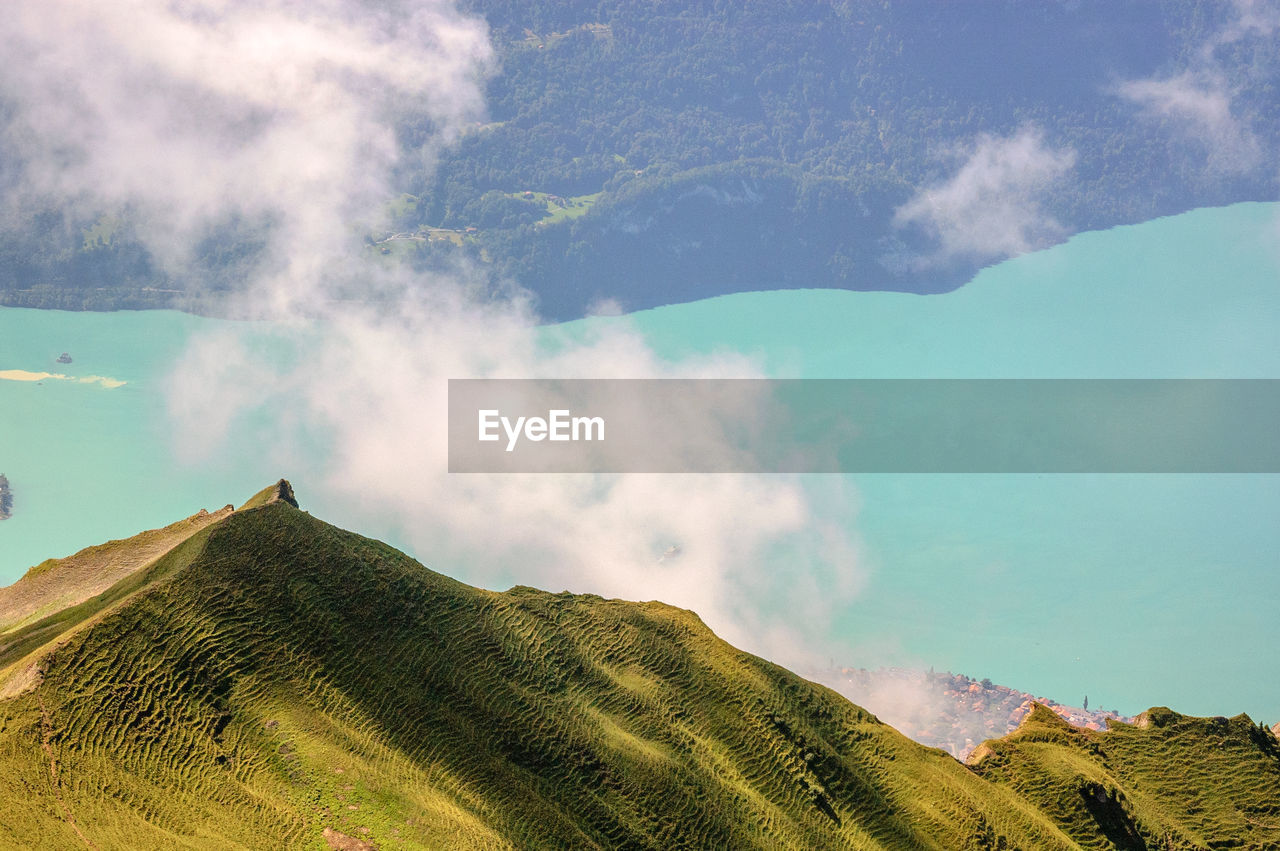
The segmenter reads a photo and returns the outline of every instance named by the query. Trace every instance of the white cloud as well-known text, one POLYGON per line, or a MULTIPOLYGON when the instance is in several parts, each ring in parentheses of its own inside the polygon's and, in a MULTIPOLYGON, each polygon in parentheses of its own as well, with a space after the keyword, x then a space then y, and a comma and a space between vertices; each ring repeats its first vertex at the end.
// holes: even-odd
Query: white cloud
POLYGON ((1170 121, 1181 135, 1194 141, 1203 147, 1210 170, 1217 173, 1232 174, 1248 173, 1262 161, 1263 147, 1245 121, 1232 113, 1233 95, 1221 74, 1214 71, 1187 71, 1175 77, 1129 81, 1118 86, 1117 94, 1139 106, 1142 115, 1149 119, 1170 121))
POLYGON ((1054 148, 1046 144, 1042 130, 1027 126, 1012 136, 1002 138, 983 133, 971 146, 959 152, 965 161, 948 180, 924 188, 895 212, 896 226, 918 225, 938 241, 937 253, 923 261, 929 266, 956 260, 985 261, 1006 258, 1047 246, 1066 235, 1063 226, 1042 208, 1046 192, 1069 172, 1075 161, 1075 152, 1069 148, 1054 148))
POLYGON ((1246 66, 1231 68, 1219 49, 1252 39, 1269 39, 1280 26, 1280 4, 1272 0, 1233 0, 1231 20, 1200 45, 1188 67, 1180 73, 1121 82, 1115 89, 1116 95, 1135 104, 1142 118, 1167 124, 1174 136, 1197 145, 1203 152, 1209 176, 1245 174, 1255 171, 1273 152, 1268 144, 1255 133, 1253 126, 1254 117, 1242 105, 1241 95, 1259 81, 1255 70, 1246 66))
POLYGON ((0 90, 15 116, 6 131, 6 149, 22 161, 24 183, 12 200, 19 214, 37 200, 52 199, 84 212, 128 209, 139 222, 137 233, 173 273, 189 272, 190 251, 209 230, 233 217, 273 224, 273 301, 281 301, 300 280, 315 280, 329 257, 352 238, 348 219, 386 195, 385 171, 398 155, 391 119, 396 113, 427 114, 435 121, 437 142, 451 138, 482 109, 481 78, 492 57, 485 26, 439 1, 380 4, 319 0, 303 3, 290 0, 97 3, 84 0, 25 0, 7 5, 0 41, 6 59, 0 90), (286 244, 307 244, 306 253, 283 250, 286 244))
POLYGON ((1280 3, 1275 0, 1233 0, 1234 19, 1210 42, 1210 49, 1226 44, 1233 43, 1249 36, 1267 37, 1280 28, 1280 3))
MULTIPOLYGON (((863 576, 857 542, 846 531, 854 499, 834 481, 820 497, 811 496, 794 477, 735 475, 451 475, 447 473, 447 380, 452 377, 739 377, 759 374, 752 363, 733 355, 665 364, 623 323, 550 354, 528 315, 510 304, 482 304, 459 296, 461 290, 437 279, 432 290, 398 300, 394 318, 361 307, 325 314, 321 327, 285 328, 275 334, 248 325, 245 339, 192 348, 174 374, 173 409, 187 451, 226 452, 227 411, 257 419, 267 407, 285 413, 335 451, 319 472, 328 492, 378 525, 392 524, 428 564, 490 587, 516 583, 635 599, 655 599, 693 609, 717 632, 738 646, 798 665, 832 652, 831 621, 859 589, 863 576), (246 397, 246 377, 262 370, 254 353, 296 343, 297 366, 272 373, 246 397), (682 549, 679 558, 659 560, 673 543, 682 549)), ((273 434, 275 458, 290 456, 295 434, 273 434)))
POLYGON ((399 155, 393 126, 402 113, 426 118, 436 130, 426 155, 454 138, 482 109, 481 82, 492 57, 484 26, 440 0, 388 4, 333 0, 254 2, 136 0, 126 5, 74 0, 25 0, 6 9, 4 94, 13 108, 7 143, 20 154, 25 179, 17 194, 80 207, 131 210, 142 237, 176 275, 188 274, 194 247, 210 227, 234 217, 272 224, 261 263, 249 274, 242 310, 296 319, 270 327, 251 324, 196 341, 174 370, 170 408, 182 456, 215 464, 221 451, 260 452, 270 467, 265 473, 325 481, 328 496, 384 524, 393 523, 428 563, 474 582, 499 585, 503 580, 689 606, 739 646, 797 661, 809 644, 830 642, 826 623, 859 584, 857 546, 843 531, 850 503, 838 489, 812 503, 798 482, 779 476, 451 476, 446 472, 447 379, 453 377, 614 377, 751 375, 754 365, 733 356, 674 365, 661 362, 623 323, 550 352, 526 303, 517 298, 476 297, 489 288, 465 267, 424 278, 360 258, 359 228, 391 194, 388 176, 399 155), (225 436, 247 417, 266 423, 245 446, 227 445, 225 436), (333 446, 326 458, 302 449, 319 441, 333 446), (682 546, 680 559, 657 561, 673 542, 682 546), (349 299, 353 286, 377 298, 349 299))

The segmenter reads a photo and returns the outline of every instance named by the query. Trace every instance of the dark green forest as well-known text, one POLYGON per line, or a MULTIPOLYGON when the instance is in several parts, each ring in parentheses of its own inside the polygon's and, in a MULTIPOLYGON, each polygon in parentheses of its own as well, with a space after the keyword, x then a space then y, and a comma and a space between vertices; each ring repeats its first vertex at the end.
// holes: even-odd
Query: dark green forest
MULTIPOLYGON (((982 134, 1006 138, 1034 126, 1047 146, 1075 152, 1066 178, 1043 188, 1043 209, 1068 233, 1132 223, 1197 207, 1277 198, 1275 151, 1237 170, 1209 167, 1206 152, 1171 120, 1145 120, 1115 89, 1124 80, 1175 76, 1196 64, 1234 14, 1231 3, 1187 0, 1115 4, 1091 0, 1057 3, 854 2, 794 2, 603 0, 538 3, 468 0, 467 9, 488 19, 501 64, 487 87, 489 112, 432 169, 402 167, 386 230, 367 235, 366 251, 394 255, 424 271, 464 255, 497 280, 511 280, 534 292, 545 318, 574 318, 606 298, 629 310, 755 288, 820 287, 936 292, 954 289, 998 256, 966 256, 922 264, 937 236, 894 215, 916 193, 956 172, 958 154, 982 134)), ((97 215, 45 210, 0 237, 0 299, 7 304, 94 309, 155 306, 194 286, 216 290, 236 287, 262 243, 248 226, 229 224, 208 236, 192 280, 170 281, 122 225, 109 241, 85 239, 97 215)), ((1211 54, 1236 113, 1258 140, 1280 139, 1280 47, 1273 38, 1245 37, 1217 46, 1211 54)), ((428 130, 407 117, 398 130, 407 149, 420 145, 428 130)))

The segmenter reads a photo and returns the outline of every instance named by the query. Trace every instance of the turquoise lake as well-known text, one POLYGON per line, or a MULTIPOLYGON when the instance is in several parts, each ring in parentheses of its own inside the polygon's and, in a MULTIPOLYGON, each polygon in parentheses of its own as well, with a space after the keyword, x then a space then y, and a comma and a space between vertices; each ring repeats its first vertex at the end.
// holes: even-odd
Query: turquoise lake
MULTIPOLYGON (((864 543, 868 586, 838 619, 839 639, 857 652, 836 664, 935 666, 1050 696, 1133 713, 1160 703, 1193 714, 1251 713, 1255 720, 1280 721, 1280 678, 1273 648, 1280 642, 1280 475, 1063 475, 979 476, 852 476, 861 507, 847 522, 864 543)), ((1280 204, 1240 204, 1079 236, 1062 245, 991 267, 954 293, 930 296, 812 290, 750 293, 568 325, 631 323, 667 358, 725 350, 757 357, 769 374, 780 377, 1111 378, 1280 378, 1280 204)), ((319 463, 281 469, 267 442, 250 439, 270 422, 247 423, 243 450, 214 462, 183 462, 175 454, 165 400, 170 369, 194 333, 228 324, 172 312, 93 314, 0 309, 0 369, 105 377, 125 383, 117 388, 74 380, 0 381, 0 468, 14 487, 15 514, 0 524, 0 583, 9 583, 38 561, 243 499, 285 473, 313 512, 340 525, 396 542, 394 529, 372 528, 356 507, 326 496, 319 463), (69 366, 54 362, 63 350, 75 357, 69 366)), ((446 571, 467 581, 465 566, 446 571)))

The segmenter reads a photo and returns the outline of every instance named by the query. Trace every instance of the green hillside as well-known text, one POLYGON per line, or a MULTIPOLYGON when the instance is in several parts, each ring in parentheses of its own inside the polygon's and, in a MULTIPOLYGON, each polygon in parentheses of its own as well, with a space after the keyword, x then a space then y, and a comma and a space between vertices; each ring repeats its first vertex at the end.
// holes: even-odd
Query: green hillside
MULTIPOLYGON (((1280 764, 1275 739, 1243 717, 1221 724, 1152 710, 1147 725, 1087 736, 1034 715, 1018 733, 986 747, 975 769, 914 743, 834 693, 718 640, 693 613, 667 606, 515 588, 503 593, 475 589, 430 571, 391 547, 330 526, 299 510, 283 481, 234 512, 224 511, 93 598, 0 634, 0 798, 0 846, 7 848, 878 848, 1277 847, 1280 764), (1081 779, 1101 787, 1106 802, 1093 807, 1081 779)), ((49 572, 25 576, 15 590, 49 572)))
POLYGON ((1232 718, 1191 718, 1160 707, 1141 714, 1134 725, 1114 722, 1105 734, 1076 728, 1039 705, 1018 730, 1003 739, 985 744, 969 758, 982 776, 1013 788, 1057 822, 1082 848, 1131 849, 1275 848, 1280 842, 1280 749, 1273 733, 1242 715, 1232 718))

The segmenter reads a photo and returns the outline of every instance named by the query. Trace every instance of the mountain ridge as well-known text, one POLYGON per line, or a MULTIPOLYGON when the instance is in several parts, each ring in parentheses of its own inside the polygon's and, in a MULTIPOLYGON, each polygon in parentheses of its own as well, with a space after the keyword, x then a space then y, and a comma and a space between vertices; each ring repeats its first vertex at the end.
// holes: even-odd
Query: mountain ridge
MULTIPOLYGON (((0 703, 0 794, 30 805, 0 817, 0 846, 135 848, 168 847, 332 848, 535 847, 1105 848, 1105 832, 1088 808, 1053 809, 1032 793, 1043 787, 1083 799, 1074 774, 1055 773, 1062 759, 1083 765, 1075 734, 1033 726, 971 767, 911 741, 834 692, 722 642, 693 613, 657 602, 637 603, 517 587, 503 593, 476 589, 434 572, 385 544, 331 526, 295 508, 283 481, 209 524, 91 600, 92 611, 36 650, 41 679, 0 703)), ((1209 807, 1218 824, 1280 783, 1280 761, 1239 722, 1214 735, 1231 743, 1229 762, 1211 768, 1241 775, 1225 786, 1233 797, 1209 807)), ((1142 804, 1129 816, 1137 836, 1193 836, 1144 791, 1148 778, 1094 766, 1080 775, 1142 804)), ((1124 731, 1143 747, 1159 749, 1176 724, 1124 731)), ((1280 841, 1280 826, 1267 822, 1247 836, 1280 841)))

